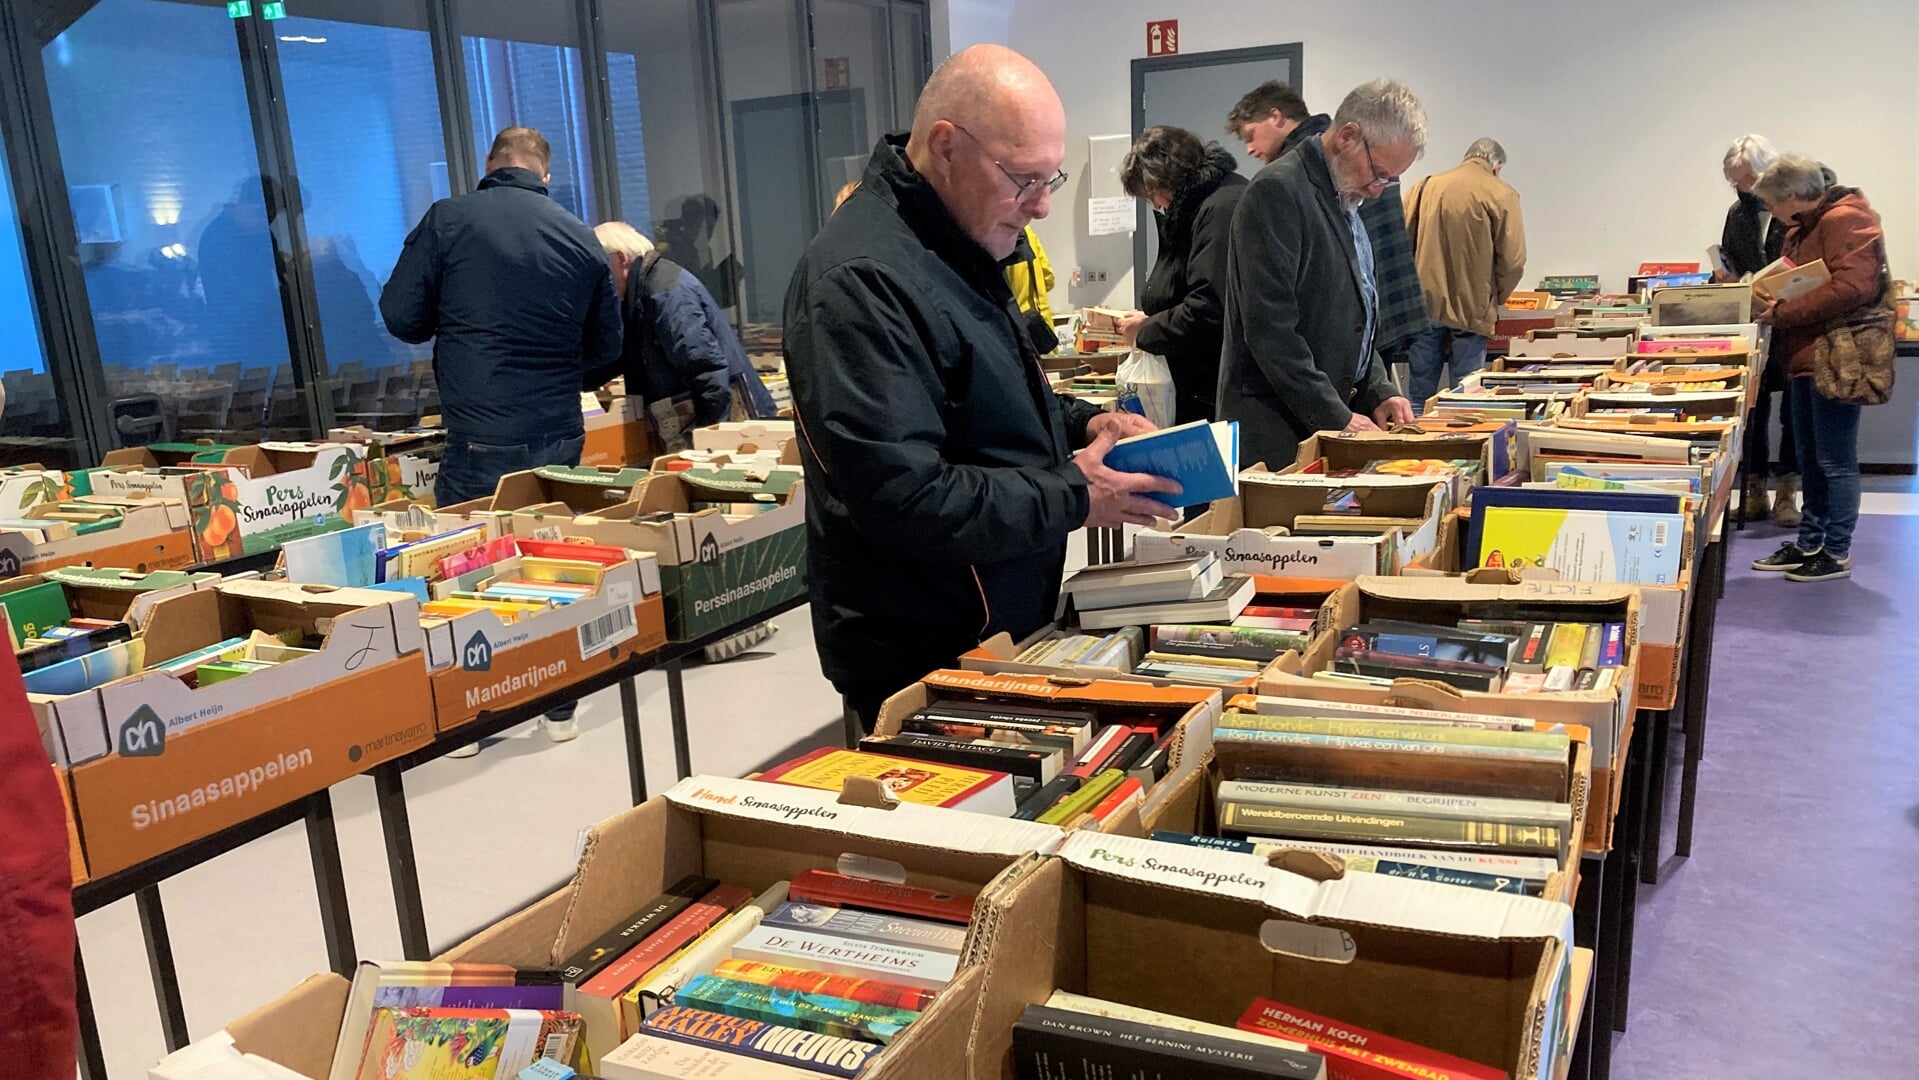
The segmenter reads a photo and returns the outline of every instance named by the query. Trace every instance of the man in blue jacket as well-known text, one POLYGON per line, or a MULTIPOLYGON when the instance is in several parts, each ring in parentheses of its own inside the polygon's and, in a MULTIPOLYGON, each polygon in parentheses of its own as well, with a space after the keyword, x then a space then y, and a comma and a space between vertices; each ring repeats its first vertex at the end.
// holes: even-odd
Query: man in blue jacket
POLYGON ((696 425, 703 426, 729 420, 733 409, 733 387, 739 387, 746 410, 755 420, 775 417, 777 409, 714 297, 694 274, 661 255, 645 237, 625 222, 606 222, 593 229, 606 252, 625 321, 623 352, 618 368, 594 372, 589 381, 600 382, 623 373, 629 391, 648 403, 684 397, 691 400, 696 425))
MULTIPOLYGON (((441 507, 491 495, 502 475, 546 465, 578 465, 585 437, 580 399, 589 372, 618 360, 623 329, 609 269, 593 231, 548 197, 550 147, 539 131, 511 126, 494 139, 479 190, 435 202, 409 237, 381 297, 380 308, 389 332, 410 345, 434 341, 434 362, 448 438, 434 493, 441 507)), ((549 715, 548 733, 558 742, 577 736, 570 706, 549 715)))

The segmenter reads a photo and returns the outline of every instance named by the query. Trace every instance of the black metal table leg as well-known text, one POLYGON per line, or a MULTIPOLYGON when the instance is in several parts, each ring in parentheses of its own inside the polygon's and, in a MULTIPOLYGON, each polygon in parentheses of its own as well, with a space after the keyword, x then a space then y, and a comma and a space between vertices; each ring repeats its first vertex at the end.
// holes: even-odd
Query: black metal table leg
POLYGON ((1663 810, 1666 788, 1672 771, 1667 766, 1672 710, 1640 711, 1637 724, 1649 727, 1649 756, 1643 767, 1648 775, 1649 797, 1644 808, 1638 858, 1640 883, 1650 885, 1658 884, 1659 876, 1663 810))
POLYGON ((159 1008, 164 1041, 169 1052, 180 1049, 191 1041, 185 1016, 158 884, 138 889, 135 897, 149 961, 149 966, 159 1008))
POLYGON ((1699 766, 1703 756, 1705 728, 1708 715, 1711 676, 1718 602, 1723 593, 1728 556, 1724 540, 1709 546, 1707 581, 1712 587, 1695 598, 1694 617, 1689 636, 1689 654, 1687 658, 1686 741, 1682 770, 1681 795, 1675 854, 1681 857, 1690 857, 1696 808, 1699 766))
POLYGON ((101 1041, 81 951, 76 943, 74 962, 78 1027, 77 1058, 81 1080, 107 1080, 107 1073, 101 1041))
POLYGON ((1616 1001, 1613 1017, 1613 1030, 1623 1033, 1627 1027, 1633 952, 1640 851, 1648 791, 1650 730, 1636 726, 1626 762, 1620 818, 1617 823, 1613 856, 1619 860, 1616 866, 1609 868, 1608 885, 1614 886, 1613 869, 1618 871, 1609 917, 1616 925, 1616 1001))
POLYGON ((683 666, 681 660, 675 659, 663 664, 667 680, 674 745, 676 774, 679 779, 684 779, 692 774, 690 743, 683 678, 683 666))
POLYGON ((376 768, 373 772, 386 845, 404 958, 410 960, 427 960, 431 953, 404 789, 403 772, 396 762, 376 768))
POLYGON ((629 769, 630 788, 634 807, 647 802, 648 792, 644 768, 643 739, 641 728, 636 681, 630 678, 620 681, 619 693, 629 769))
POLYGON ((1575 906, 1575 940, 1595 950, 1594 982, 1589 992, 1593 1014, 1593 1026, 1584 1048, 1590 1075, 1598 1080, 1609 1076, 1614 1013, 1617 997, 1617 954, 1616 927, 1608 903, 1612 890, 1611 855, 1586 857, 1582 863, 1582 880, 1575 906), (1581 941, 1582 928, 1587 936, 1581 941))
POLYGON ((358 959, 353 939, 349 906, 330 791, 324 789, 307 797, 305 823, 319 904, 322 927, 331 969, 342 976, 352 978, 358 959))

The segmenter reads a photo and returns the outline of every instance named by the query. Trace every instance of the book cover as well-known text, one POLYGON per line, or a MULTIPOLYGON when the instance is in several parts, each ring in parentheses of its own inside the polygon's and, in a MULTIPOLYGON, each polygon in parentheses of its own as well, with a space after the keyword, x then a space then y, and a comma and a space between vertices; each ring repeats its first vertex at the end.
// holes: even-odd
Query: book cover
POLYGON ((847 938, 958 954, 964 946, 968 928, 959 925, 899 915, 864 911, 833 905, 790 901, 764 916, 765 926, 843 936, 847 938))
POLYGON ((1231 497, 1237 493, 1238 453, 1238 429, 1236 421, 1194 422, 1119 440, 1107 454, 1103 464, 1113 471, 1139 473, 1176 480, 1183 489, 1178 496, 1149 496, 1167 504, 1173 510, 1231 497))
POLYGON ((910 759, 825 747, 762 772, 759 780, 837 792, 842 790, 845 779, 852 776, 870 777, 878 781, 893 795, 904 802, 1011 816, 1014 811, 1011 778, 1008 773, 964 768, 910 759))
POLYGON ((639 1029, 641 1019, 659 1009, 677 988, 700 975, 710 973, 716 965, 726 959, 737 942, 760 924, 766 914, 787 901, 787 882, 778 882, 652 970, 644 981, 636 984, 621 997, 622 1030, 631 1033, 639 1029))
POLYGON ((735 1053, 840 1077, 855 1077, 882 1048, 877 1044, 839 1037, 766 1022, 671 1005, 650 1016, 642 1025, 643 1033, 695 1045, 735 1053))
POLYGON ((1328 1056, 1328 1074, 1336 1080, 1402 1080, 1410 1075, 1429 1080, 1507 1080, 1506 1072, 1499 1070, 1267 999, 1255 998, 1237 1025, 1244 1030, 1283 1037, 1303 1043, 1328 1056))
POLYGON ((918 1013, 763 985, 702 976, 681 989, 674 997, 677 1005, 767 1022, 840 1037, 888 1044, 918 1017, 918 1013))
POLYGON ((1057 1080, 1062 1077, 1178 1077, 1182 1080, 1267 1080, 1274 1077, 1313 1080, 1324 1075, 1324 1061, 1319 1054, 1285 1048, 1277 1043, 1269 1047, 1109 1017, 1033 1005, 1024 1010, 1012 1029, 1014 1076, 1020 1080, 1057 1080))
MULTIPOLYGON (((1276 1036, 1257 1034, 1148 1009, 1076 994, 1056 989, 1043 1004, 1049 1008, 1125 1021, 1229 1040, 1246 1041, 1268 1046, 1285 1043, 1276 1036)), ((1286 1048, 1301 1051, 1309 1050, 1303 1043, 1293 1043, 1286 1048)))
POLYGON ((513 1018, 507 1011, 418 1008, 388 1008, 375 1010, 356 1080, 506 1080, 495 1075, 513 1018))
POLYGON ((282 550, 287 580, 294 583, 351 587, 369 587, 378 581, 377 554, 386 546, 387 532, 384 525, 376 523, 324 534, 285 541, 282 550))
POLYGON ((1306 808, 1230 802, 1221 804, 1218 811, 1221 831, 1229 835, 1283 837, 1296 834, 1311 838, 1338 838, 1477 850, 1482 849, 1527 856, 1559 858, 1565 851, 1566 831, 1556 826, 1518 824, 1326 808, 1306 808))
POLYGON ((789 896, 796 900, 892 912, 963 924, 971 923, 975 900, 974 896, 948 893, 909 885, 878 881, 825 871, 809 870, 794 876, 789 887, 789 896))
POLYGON ((872 979, 841 975, 788 966, 736 959, 719 961, 712 972, 716 977, 798 991, 810 994, 842 998, 860 1003, 918 1012, 930 1006, 935 996, 935 991, 872 979))
POLYGON ((815 1072, 709 1048, 643 1034, 629 1040, 598 1063, 597 1070, 607 1080, 815 1080, 815 1072))
POLYGON ((763 925, 744 936, 732 949, 733 958, 801 967, 830 973, 878 979, 935 991, 950 982, 958 970, 958 954, 931 949, 849 938, 831 933, 763 925))
POLYGON ((0 608, 4 608, 7 621, 12 632, 16 651, 23 642, 39 636, 48 629, 66 625, 72 616, 66 597, 64 586, 57 582, 49 581, 6 593, 0 597, 0 608))

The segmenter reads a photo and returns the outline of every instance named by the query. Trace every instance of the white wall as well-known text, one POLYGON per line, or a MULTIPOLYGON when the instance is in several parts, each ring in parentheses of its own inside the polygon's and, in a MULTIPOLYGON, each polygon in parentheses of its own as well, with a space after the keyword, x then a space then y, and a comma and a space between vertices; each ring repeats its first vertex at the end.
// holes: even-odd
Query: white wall
MULTIPOLYGON (((1450 167, 1474 137, 1499 138, 1511 158, 1504 176, 1522 193, 1530 250, 1526 283, 1543 274, 1597 272, 1612 289, 1643 259, 1699 260, 1717 239, 1731 194, 1720 176, 1720 155, 1734 137, 1753 130, 1830 164, 1845 183, 1861 186, 1884 217, 1895 275, 1919 276, 1919 70, 1911 56, 1919 35, 1919 4, 1908 0, 1853 0, 1823 8, 1785 0, 1681 3, 1626 0, 1601 7, 1555 3, 1524 5, 1478 0, 1375 0, 1363 6, 1280 0, 1215 0, 1195 5, 1156 0, 1018 0, 1002 21, 992 0, 948 0, 952 47, 992 39, 1031 55, 1051 76, 1067 107, 1069 170, 1085 168, 1086 135, 1130 132, 1130 60, 1143 55, 1147 20, 1177 16, 1185 53, 1302 41, 1303 93, 1314 110, 1331 112, 1351 86, 1382 74, 1403 79, 1421 96, 1429 113, 1429 152, 1408 179, 1450 167)), ((1063 197, 1083 190, 1076 178, 1037 228, 1060 275, 1055 304, 1132 303, 1130 240, 1085 237, 1085 210, 1063 197), (1075 265, 1104 266, 1116 272, 1110 287, 1069 287, 1075 265)))

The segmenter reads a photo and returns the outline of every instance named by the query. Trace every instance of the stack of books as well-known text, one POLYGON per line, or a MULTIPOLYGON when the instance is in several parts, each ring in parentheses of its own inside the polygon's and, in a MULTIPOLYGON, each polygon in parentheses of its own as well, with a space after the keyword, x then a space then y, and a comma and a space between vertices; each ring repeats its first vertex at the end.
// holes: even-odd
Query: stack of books
POLYGON ((1451 626, 1395 620, 1375 620, 1342 629, 1329 667, 1312 675, 1317 679, 1385 687, 1402 678, 1439 681, 1460 689, 1488 693, 1518 693, 1602 690, 1617 684, 1626 663, 1625 624, 1570 622, 1521 610, 1509 619, 1461 619, 1451 626))
POLYGON ((1106 350, 1127 348, 1126 340, 1119 327, 1119 322, 1127 313, 1121 310, 1098 307, 1087 307, 1080 310, 1075 332, 1075 351, 1081 353, 1092 353, 1106 350))
POLYGON ((932 704, 901 719, 898 732, 865 737, 857 751, 822 749, 764 771, 756 779, 839 792, 849 777, 870 777, 902 801, 1062 825, 1089 814, 1101 822, 1140 806, 1170 769, 1177 717, 1142 711, 1106 716, 1100 709, 959 701, 932 704))
POLYGON ((552 972, 520 972, 509 966, 471 963, 364 962, 357 968, 327 1080, 422 1080, 446 1076, 515 1077, 542 1058, 570 1062, 577 1058, 583 1026, 581 1016, 563 1007, 564 989, 552 972))
MULTIPOLYGON (((929 1006, 958 969, 974 898, 814 870, 777 884, 670 954, 622 994, 617 1045, 592 1059, 605 1080, 650 1080, 726 1076, 857 1076, 929 1006)), ((589 1051, 602 1039, 602 1028, 591 1011, 585 1015, 589 1051)), ((603 974, 591 984, 604 991, 603 974)))

